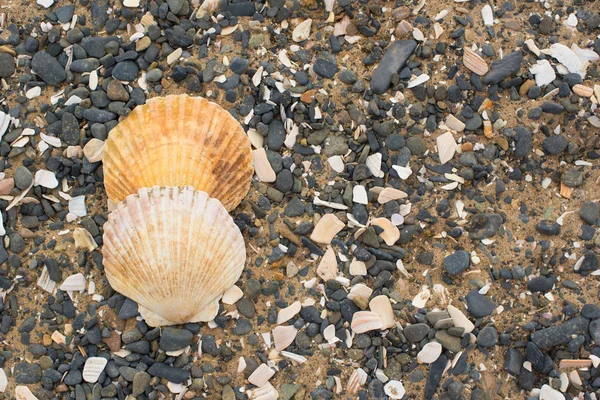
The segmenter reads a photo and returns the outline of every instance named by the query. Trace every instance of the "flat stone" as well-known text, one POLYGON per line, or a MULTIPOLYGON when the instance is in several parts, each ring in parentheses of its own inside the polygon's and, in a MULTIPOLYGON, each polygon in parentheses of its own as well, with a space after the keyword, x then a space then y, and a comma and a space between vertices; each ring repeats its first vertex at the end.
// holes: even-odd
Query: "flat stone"
POLYGON ((504 79, 515 74, 519 71, 521 61, 523 57, 521 50, 518 50, 505 55, 503 59, 494 61, 490 66, 490 70, 483 78, 483 84, 490 85, 496 84, 504 79))
POLYGON ((475 317, 482 317, 490 315, 494 312, 495 306, 493 302, 489 299, 480 293, 476 290, 472 290, 467 294, 466 298, 468 309, 469 314, 475 317))
POLYGON ((166 327, 162 332, 161 337, 159 344, 160 349, 166 351, 173 351, 181 349, 191 344, 193 335, 190 331, 182 329, 178 329, 170 327, 166 327))
POLYGON ((375 70, 371 79, 370 85, 372 90, 375 94, 382 94, 390 87, 392 75, 399 72, 417 47, 417 42, 413 40, 396 40, 389 46, 379 64, 375 70))
POLYGON ((153 376, 157 376, 165 379, 171 382, 176 383, 182 383, 186 382, 189 377, 189 372, 181 369, 172 367, 167 365, 163 363, 155 363, 148 369, 148 373, 153 376))
POLYGON ((470 254, 463 250, 460 250, 446 257, 443 261, 443 265, 448 275, 453 276, 457 276, 468 268, 470 264, 470 254))
POLYGON ((531 339, 539 348, 544 349, 550 348, 562 344, 566 343, 572 340, 572 335, 583 335, 588 331, 589 321, 585 317, 578 316, 555 326, 550 327, 531 333, 531 339))
POLYGON ((403 332, 408 341, 413 343, 417 343, 424 339, 430 331, 430 327, 424 323, 418 323, 416 324, 412 324, 405 327, 403 332))
POLYGON ((40 78, 49 85, 55 86, 66 80, 66 74, 64 69, 57 59, 44 51, 41 51, 35 54, 31 62, 31 67, 40 78))

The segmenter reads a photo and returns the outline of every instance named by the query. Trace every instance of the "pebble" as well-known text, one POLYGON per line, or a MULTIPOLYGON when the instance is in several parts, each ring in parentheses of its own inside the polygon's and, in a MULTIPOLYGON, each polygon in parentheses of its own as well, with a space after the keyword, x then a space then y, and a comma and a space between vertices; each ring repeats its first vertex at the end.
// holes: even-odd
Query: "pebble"
POLYGON ((181 369, 166 365, 166 364, 158 362, 151 365, 147 372, 151 375, 160 377, 174 383, 183 383, 189 379, 189 372, 181 369))
POLYGON ((11 54, 7 53, 0 53, 0 78, 6 78, 11 76, 15 73, 16 67, 14 58, 11 54))
POLYGON ((112 71, 112 75, 113 77, 122 81, 134 81, 138 76, 139 69, 137 65, 132 61, 123 61, 116 64, 112 71))
POLYGON ((460 250, 446 257, 443 261, 443 265, 448 275, 453 276, 457 276, 468 268, 470 264, 470 254, 463 250, 460 250))
POLYGON ((466 298, 468 309, 469 314, 475 317, 484 317, 492 314, 495 310, 495 306, 493 302, 489 299, 480 293, 476 290, 472 290, 467 294, 466 298))
POLYGON ((168 327, 162 331, 161 338, 159 344, 161 350, 166 351, 173 351, 178 350, 190 345, 192 341, 193 335, 190 331, 168 327))
POLYGON ((49 85, 54 86, 66 80, 66 74, 64 69, 57 60, 45 51, 40 51, 36 53, 31 61, 32 68, 41 79, 49 85))
POLYGON ((330 79, 332 79, 339 70, 339 68, 333 63, 324 59, 318 58, 315 62, 313 66, 314 72, 323 77, 330 79))
POLYGON ((600 216, 600 206, 596 203, 591 201, 587 201, 582 204, 579 211, 580 218, 585 222, 590 225, 595 225, 597 220, 600 216))
POLYGON ((18 189, 23 190, 27 189, 33 182, 33 174, 24 166, 20 166, 16 168, 14 178, 14 184, 18 189))
POLYGON ((589 322, 590 321, 583 317, 574 317, 560 324, 536 331, 531 334, 531 340, 535 345, 541 349, 545 349, 569 342, 572 338, 572 335, 579 335, 587 333, 589 322))
POLYGON ((515 74, 519 71, 521 61, 523 57, 521 50, 518 50, 505 55, 504 58, 494 61, 490 66, 489 72, 484 76, 482 80, 484 84, 489 85, 497 84, 504 79, 515 74))
POLYGON ((21 384, 31 384, 36 383, 40 381, 42 376, 42 371, 39 365, 37 364, 25 362, 19 362, 14 365, 13 374, 14 379, 16 383, 21 384))
POLYGON ((559 154, 566 150, 568 143, 567 139, 561 135, 553 135, 544 139, 542 143, 542 147, 546 153, 552 154, 554 155, 559 154))
POLYGON ((404 334, 408 341, 413 343, 417 343, 424 339, 430 331, 430 327, 424 323, 413 324, 407 325, 404 329, 404 334))
POLYGON ((497 344, 498 340, 498 333, 496 329, 492 326, 487 326, 481 329, 477 337, 477 344, 484 347, 489 347, 487 348, 493 347, 497 344))
POLYGON ((389 46, 379 64, 374 72, 370 82, 371 90, 376 94, 384 94, 390 86, 393 74, 399 72, 413 53, 417 46, 417 42, 413 40, 396 40, 389 46))

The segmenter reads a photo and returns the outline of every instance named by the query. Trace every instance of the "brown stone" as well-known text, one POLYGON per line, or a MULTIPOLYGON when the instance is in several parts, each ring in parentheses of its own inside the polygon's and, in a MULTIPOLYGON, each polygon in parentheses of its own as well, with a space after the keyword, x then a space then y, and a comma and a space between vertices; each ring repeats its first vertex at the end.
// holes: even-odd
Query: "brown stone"
POLYGON ((529 79, 522 84, 519 89, 519 93, 521 97, 526 97, 528 92, 529 91, 531 87, 535 86, 535 81, 531 79, 529 79))
POLYGON ((129 94, 121 82, 115 79, 114 79, 109 82, 107 89, 107 95, 110 100, 117 101, 123 101, 125 102, 129 100, 129 94))
POLYGON ((473 149, 473 144, 470 142, 465 142, 467 143, 463 143, 461 147, 462 152, 466 152, 474 150, 473 149))
POLYGON ((1 181, 0 182, 0 195, 9 195, 14 187, 14 179, 12 178, 8 178, 1 181))
POLYGON ((496 141, 499 146, 500 146, 502 150, 507 151, 509 147, 509 143, 508 142, 505 138, 501 137, 498 137, 496 141))
POLYGON ((300 98, 302 102, 307 103, 311 103, 314 98, 315 92, 317 92, 313 89, 309 90, 308 90, 302 94, 300 98))
POLYGON ((121 348, 121 339, 119 334, 115 331, 111 331, 111 336, 107 338, 102 339, 104 343, 108 346, 111 351, 115 352, 120 350, 121 348))

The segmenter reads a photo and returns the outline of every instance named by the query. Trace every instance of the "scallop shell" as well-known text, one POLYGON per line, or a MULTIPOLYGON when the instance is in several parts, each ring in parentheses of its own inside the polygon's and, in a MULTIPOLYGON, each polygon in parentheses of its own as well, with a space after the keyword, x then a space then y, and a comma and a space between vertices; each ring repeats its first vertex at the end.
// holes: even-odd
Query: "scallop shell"
POLYGON ((109 198, 118 203, 128 195, 137 193, 141 187, 166 186, 191 186, 221 201, 228 211, 236 207, 248 191, 253 172, 250 141, 239 123, 222 107, 203 98, 184 95, 173 95, 149 100, 147 104, 137 107, 111 131, 105 146, 103 159, 106 191, 109 198))
POLYGON ((155 187, 139 189, 138 194, 127 196, 109 216, 108 222, 104 225, 103 250, 105 271, 110 284, 114 289, 138 303, 141 314, 149 325, 158 326, 212 320, 218 312, 218 301, 226 290, 236 282, 243 270, 246 256, 244 241, 239 229, 218 200, 210 198, 205 192, 196 191, 191 187, 155 187))

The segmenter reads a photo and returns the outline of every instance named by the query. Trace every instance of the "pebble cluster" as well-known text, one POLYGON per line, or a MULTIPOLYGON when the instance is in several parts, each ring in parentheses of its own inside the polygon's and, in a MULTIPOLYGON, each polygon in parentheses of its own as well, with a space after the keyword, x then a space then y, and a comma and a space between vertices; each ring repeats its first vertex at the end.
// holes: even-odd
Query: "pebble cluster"
POLYGON ((477 1, 247 0, 39 0, 24 10, 14 1, 0 7, 0 236, 0 396, 22 399, 263 399, 535 399, 546 400, 597 399, 600 393, 599 191, 600 9, 595 1, 502 2, 488 3, 477 1), (117 122, 151 97, 180 93, 203 96, 222 105, 242 124, 253 146, 255 175, 247 198, 232 214, 247 243, 248 265, 236 285, 226 293, 215 321, 152 329, 139 316, 137 304, 114 291, 105 279, 101 252, 103 227, 109 214, 102 177, 104 143, 117 122))

